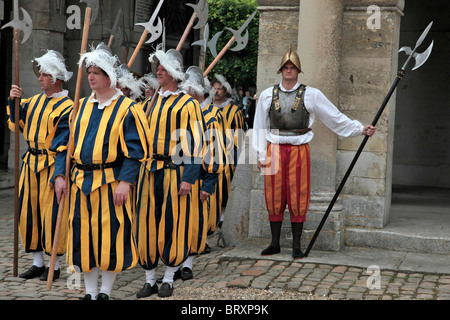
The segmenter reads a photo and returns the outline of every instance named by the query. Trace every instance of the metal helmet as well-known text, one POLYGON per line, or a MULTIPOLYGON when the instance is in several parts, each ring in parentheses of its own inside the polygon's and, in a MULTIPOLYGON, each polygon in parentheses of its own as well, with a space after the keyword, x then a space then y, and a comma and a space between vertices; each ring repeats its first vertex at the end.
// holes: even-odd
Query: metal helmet
POLYGON ((185 75, 183 69, 183 57, 180 52, 174 49, 169 49, 166 53, 158 47, 156 51, 149 56, 149 60, 151 63, 152 72, 157 75, 157 67, 160 63, 164 67, 171 77, 179 81, 185 81, 185 75))
POLYGON ((300 59, 297 53, 293 48, 292 45, 289 50, 283 57, 281 61, 280 67, 278 71, 278 73, 281 73, 281 70, 286 63, 289 62, 293 63, 295 67, 297 67, 300 72, 302 72, 300 59))
POLYGON ((63 55, 57 51, 53 50, 49 50, 42 56, 31 61, 33 64, 33 69, 36 76, 39 77, 41 71, 47 73, 51 75, 53 79, 53 83, 55 83, 57 79, 66 82, 70 80, 73 74, 73 73, 68 71, 64 61, 63 55))
POLYGON ((180 88, 185 90, 191 95, 195 94, 203 96, 205 93, 205 81, 203 77, 203 71, 197 66, 190 66, 186 71, 186 79, 180 86, 180 88))

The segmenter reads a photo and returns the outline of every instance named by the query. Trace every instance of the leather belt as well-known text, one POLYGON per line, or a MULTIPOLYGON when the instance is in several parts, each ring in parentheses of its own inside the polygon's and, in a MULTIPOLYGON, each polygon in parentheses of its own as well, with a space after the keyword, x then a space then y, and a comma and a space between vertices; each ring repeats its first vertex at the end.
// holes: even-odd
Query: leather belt
POLYGON ((123 162, 122 158, 121 160, 117 160, 113 162, 108 163, 92 164, 93 163, 83 164, 75 163, 76 168, 86 171, 100 170, 110 168, 121 166, 123 162))
POLYGON ((48 155, 47 150, 43 149, 38 149, 29 147, 28 150, 31 154, 35 156, 42 155, 48 155))
POLYGON ((280 136, 290 136, 303 135, 307 133, 313 129, 310 128, 306 128, 308 129, 289 129, 291 130, 285 129, 271 129, 270 131, 280 136))
POLYGON ((172 161, 171 157, 169 156, 158 154, 153 154, 152 158, 154 159, 152 160, 163 161, 168 164, 169 168, 172 169, 176 169, 177 167, 172 161))

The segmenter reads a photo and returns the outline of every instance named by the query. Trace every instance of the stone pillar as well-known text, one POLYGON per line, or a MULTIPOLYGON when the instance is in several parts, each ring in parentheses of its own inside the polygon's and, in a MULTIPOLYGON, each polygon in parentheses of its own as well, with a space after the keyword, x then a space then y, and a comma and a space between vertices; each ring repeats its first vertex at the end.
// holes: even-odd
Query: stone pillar
MULTIPOLYGON (((314 1, 300 1, 300 7, 298 51, 302 64, 303 73, 300 77, 300 81, 305 84, 320 89, 331 102, 337 106, 339 101, 339 78, 341 53, 342 21, 344 4, 342 0, 318 0, 314 1)), ((304 245, 311 239, 329 204, 335 191, 336 177, 336 156, 337 136, 329 130, 317 117, 313 125, 314 139, 310 142, 311 156, 311 201, 306 222, 304 228, 304 245)), ((336 204, 322 229, 320 236, 315 243, 314 248, 333 251, 339 251, 344 243, 344 215, 342 205, 336 204)))
MULTIPOLYGON (((300 77, 300 81, 305 84, 320 89, 331 102, 338 106, 339 89, 340 50, 342 29, 343 2, 339 0, 316 0, 314 1, 300 1, 300 9, 298 51, 301 60, 303 72, 300 77)), ((336 135, 332 132, 317 118, 313 126, 314 138, 310 143, 312 160, 311 185, 312 192, 331 192, 335 190, 336 159, 336 135)))
MULTIPOLYGON (((344 13, 340 81, 340 93, 339 106, 341 110, 351 118, 360 120, 364 125, 372 122, 396 76, 397 72, 401 11, 404 6, 404 0, 369 0, 365 1, 347 0, 344 13), (368 11, 369 5, 373 7, 368 11)), ((393 140, 395 119, 395 104, 396 98, 394 93, 389 103, 377 124, 378 130, 375 136, 370 138, 343 190, 342 202, 346 212, 347 241, 351 242, 352 234, 348 227, 383 228, 389 220, 389 215, 391 200, 393 140)), ((362 140, 362 136, 357 138, 338 140, 337 163, 337 181, 341 180, 362 140)))

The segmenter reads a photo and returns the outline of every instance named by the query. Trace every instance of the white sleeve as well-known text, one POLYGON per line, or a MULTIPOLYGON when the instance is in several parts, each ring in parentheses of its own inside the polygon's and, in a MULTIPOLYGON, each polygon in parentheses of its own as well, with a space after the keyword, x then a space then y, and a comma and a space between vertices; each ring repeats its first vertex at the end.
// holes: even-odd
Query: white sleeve
POLYGON ((269 120, 269 111, 272 99, 272 92, 273 88, 268 88, 262 92, 258 100, 254 118, 252 144, 253 148, 256 152, 258 161, 262 161, 265 160, 267 149, 267 138, 266 138, 270 123, 269 120))
POLYGON ((310 91, 313 95, 310 97, 313 99, 312 103, 312 107, 313 111, 318 117, 328 128, 341 137, 353 137, 362 134, 364 126, 360 122, 356 120, 352 120, 338 110, 331 101, 329 101, 325 95, 319 90, 314 88, 308 87, 306 92, 310 91))

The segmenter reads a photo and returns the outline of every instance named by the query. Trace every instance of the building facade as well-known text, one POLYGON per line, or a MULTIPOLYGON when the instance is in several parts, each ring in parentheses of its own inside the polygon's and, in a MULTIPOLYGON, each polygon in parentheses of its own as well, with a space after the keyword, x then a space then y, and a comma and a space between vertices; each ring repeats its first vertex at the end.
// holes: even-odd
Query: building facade
MULTIPOLYGON (((431 58, 417 71, 408 70, 377 124, 378 130, 375 136, 370 138, 328 219, 315 245, 316 249, 339 251, 345 246, 365 246, 450 253, 450 217, 447 213, 450 183, 450 152, 448 147, 450 100, 447 80, 450 66, 446 63, 450 48, 450 3, 444 0, 257 0, 260 18, 257 89, 258 93, 282 80, 277 73, 281 59, 291 44, 298 50, 303 70, 300 82, 318 88, 345 114, 366 124, 371 123, 406 56, 397 52, 403 46, 413 46, 429 22, 434 21, 433 27, 419 52, 423 52, 434 39, 434 47, 431 58), (428 200, 439 208, 427 206, 428 200)), ((85 4, 75 0, 20 0, 20 5, 31 15, 34 25, 32 36, 20 49, 20 77, 25 97, 40 91, 30 61, 49 48, 63 53, 71 70, 76 71, 82 32, 77 23, 82 26, 85 4)), ((305 227, 303 247, 312 236, 363 138, 339 139, 317 119, 313 127, 315 136, 310 145, 312 160, 312 200, 305 227)), ((250 138, 248 134, 247 144, 233 181, 231 196, 227 206, 223 230, 227 243, 234 245, 247 238, 270 238, 270 233, 264 201, 264 186, 262 177, 251 160, 250 138)), ((121 25, 128 52, 119 43, 114 43, 112 50, 123 60, 130 57, 143 31, 134 24, 147 20, 157 4, 157 0, 100 0, 101 8, 89 34, 89 45, 108 41, 112 25, 120 8, 124 11, 121 25)), ((175 47, 192 12, 184 3, 194 1, 171 1, 171 5, 178 5, 177 10, 162 8, 162 13, 168 20, 167 46, 175 47)), ((1 31, 0 45, 2 82, 0 86, 0 98, 6 103, 12 77, 12 30, 1 31)), ((14 169, 14 136, 6 129, 6 112, 0 114, 0 161, 4 168, 14 169)), ((143 46, 132 70, 142 74, 150 71, 146 58, 155 47, 143 46)), ((194 64, 198 53, 189 44, 200 37, 197 31, 192 33, 182 51, 187 65, 194 64)), ((12 1, 0 0, 0 24, 4 25, 12 19, 12 1)), ((286 215, 284 244, 290 243, 290 226, 286 215)), ((66 85, 69 91, 74 92, 76 76, 66 85)), ((89 94, 88 83, 84 80, 82 96, 89 94)), ((25 151, 26 145, 22 141, 21 148, 25 151)))

